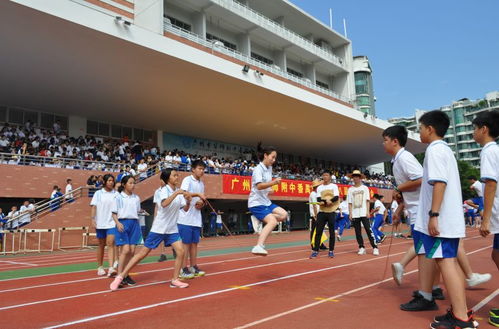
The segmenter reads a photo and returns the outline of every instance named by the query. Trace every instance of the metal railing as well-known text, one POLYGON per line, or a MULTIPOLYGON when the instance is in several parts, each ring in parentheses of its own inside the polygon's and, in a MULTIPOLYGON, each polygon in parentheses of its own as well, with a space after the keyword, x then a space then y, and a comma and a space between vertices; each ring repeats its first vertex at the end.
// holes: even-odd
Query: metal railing
POLYGON ((297 83, 304 86, 317 91, 321 93, 346 102, 352 105, 352 101, 345 97, 339 95, 331 90, 323 88, 313 83, 308 79, 300 78, 288 73, 280 68, 263 62, 249 56, 245 55, 238 51, 212 42, 201 37, 194 33, 173 25, 166 19, 164 19, 164 30, 171 33, 206 47, 218 52, 239 60, 251 65, 255 66, 274 74, 297 83))
POLYGON ((337 55, 326 49, 317 45, 304 37, 288 29, 274 21, 251 8, 232 0, 212 0, 210 1, 232 12, 277 35, 294 44, 298 45, 309 52, 343 68, 345 67, 344 63, 337 55))

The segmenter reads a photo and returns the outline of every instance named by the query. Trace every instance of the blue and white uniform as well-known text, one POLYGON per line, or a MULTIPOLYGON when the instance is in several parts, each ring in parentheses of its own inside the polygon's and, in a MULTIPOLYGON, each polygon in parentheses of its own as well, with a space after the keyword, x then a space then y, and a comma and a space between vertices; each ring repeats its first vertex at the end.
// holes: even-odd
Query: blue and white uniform
POLYGON ((186 201, 182 194, 177 195, 167 207, 162 207, 161 202, 171 196, 176 191, 167 185, 160 189, 157 195, 157 201, 158 210, 150 231, 145 241, 144 246, 150 249, 156 249, 162 241, 166 247, 177 241, 181 241, 178 228, 177 223, 181 209, 186 206, 186 201))
MULTIPOLYGON (((187 211, 181 210, 178 219, 178 225, 179 233, 182 239, 183 243, 188 244, 195 243, 199 243, 200 239, 202 224, 202 217, 200 209, 196 209, 195 204, 202 199, 198 197, 193 197, 190 203, 191 205, 187 211)), ((182 180, 181 189, 190 193, 204 193, 204 185, 202 181, 196 179, 193 175, 189 175, 182 180)))
MULTIPOLYGON (((494 142, 490 142, 483 146, 481 153, 481 161, 480 174, 481 180, 485 183, 490 180, 497 182, 499 182, 499 146, 494 142)), ((494 238, 493 249, 499 250, 499 187, 497 187, 495 194, 492 208, 492 212, 490 220, 490 230, 491 234, 494 234, 494 238)))
POLYGON ((95 217, 96 227, 96 232, 97 238, 102 239, 106 238, 107 235, 114 234, 115 223, 112 217, 112 210, 115 206, 115 199, 118 194, 114 189, 109 192, 108 193, 105 189, 101 189, 94 193, 90 205, 96 207, 96 213, 95 217))
POLYGON ((272 188, 270 187, 266 189, 258 190, 257 185, 260 183, 268 183, 272 181, 272 167, 267 167, 261 162, 254 170, 252 176, 252 182, 251 189, 248 201, 248 207, 250 211, 254 217, 261 221, 268 215, 271 214, 274 209, 278 207, 278 206, 272 203, 268 196, 272 188))
POLYGON ((117 246, 128 245, 138 245, 141 239, 141 231, 138 219, 141 208, 140 199, 136 194, 127 195, 124 191, 116 195, 114 207, 112 211, 113 213, 117 214, 119 222, 124 225, 124 231, 120 232, 116 227, 114 231, 115 235, 115 243, 117 246))

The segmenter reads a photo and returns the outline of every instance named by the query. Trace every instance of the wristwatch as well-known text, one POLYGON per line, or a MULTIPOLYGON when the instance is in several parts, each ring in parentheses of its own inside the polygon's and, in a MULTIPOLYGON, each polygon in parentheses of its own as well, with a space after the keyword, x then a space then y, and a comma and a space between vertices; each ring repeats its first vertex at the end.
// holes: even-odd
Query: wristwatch
POLYGON ((439 215, 439 213, 437 212, 433 212, 431 209, 429 212, 429 216, 432 217, 438 217, 439 215))

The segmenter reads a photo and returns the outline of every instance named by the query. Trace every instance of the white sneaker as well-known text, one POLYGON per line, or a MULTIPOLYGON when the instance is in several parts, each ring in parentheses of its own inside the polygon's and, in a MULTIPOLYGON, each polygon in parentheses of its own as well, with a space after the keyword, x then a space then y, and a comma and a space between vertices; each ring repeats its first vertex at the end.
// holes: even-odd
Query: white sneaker
POLYGON ((103 276, 106 275, 106 272, 103 267, 99 267, 97 271, 97 275, 99 276, 103 276))
POLYGON ((113 268, 116 268, 114 269, 118 268, 118 261, 115 261, 113 265, 113 268))
POLYGON ((366 252, 365 248, 360 248, 358 252, 358 255, 365 255, 366 253, 366 252))
POLYGON ((113 276, 117 275, 117 270, 114 268, 112 267, 108 269, 108 273, 107 276, 110 277, 115 277, 113 276))
POLYGON ((373 255, 377 256, 381 253, 379 253, 379 249, 378 248, 374 248, 373 251, 373 255))
POLYGON ((264 248, 263 246, 257 245, 252 249, 252 253, 256 255, 264 256, 268 255, 268 253, 264 248))
POLYGON ((476 273, 472 273, 471 277, 468 279, 466 279, 467 285, 469 287, 473 287, 479 285, 488 281, 491 279, 491 274, 487 273, 483 274, 476 273))
POLYGON ((404 271, 404 267, 399 263, 392 263, 392 275, 395 282, 400 286, 402 282, 404 271))

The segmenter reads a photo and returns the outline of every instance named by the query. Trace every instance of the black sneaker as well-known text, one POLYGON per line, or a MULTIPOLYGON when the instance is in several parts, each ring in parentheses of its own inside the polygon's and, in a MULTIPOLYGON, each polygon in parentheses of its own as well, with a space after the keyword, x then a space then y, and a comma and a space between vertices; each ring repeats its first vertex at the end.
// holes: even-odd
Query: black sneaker
POLYGON ((321 250, 328 250, 328 248, 323 244, 321 244, 320 249, 321 250))
POLYGON ((438 310, 438 306, 433 298, 432 302, 427 300, 418 292, 417 291, 416 295, 410 302, 403 304, 400 305, 400 309, 406 311, 419 311, 438 310))
POLYGON ((137 285, 136 284, 136 283, 130 276, 126 276, 128 277, 125 277, 123 281, 125 282, 126 280, 126 284, 127 284, 131 286, 137 285))
MULTIPOLYGON (((445 294, 444 296, 443 291, 441 288, 437 288, 432 290, 432 297, 437 300, 445 300, 445 294)), ((416 297, 417 294, 419 294, 419 292, 418 290, 414 290, 412 296, 415 297, 416 297)))
POLYGON ((490 316, 488 320, 489 324, 493 325, 491 326, 499 327, 499 317, 496 317, 490 316))
POLYGON ((447 314, 443 316, 439 317, 442 321, 431 323, 430 328, 435 329, 474 329, 478 327, 478 322, 474 321, 472 317, 469 317, 466 322, 456 318, 452 312, 452 311, 448 310, 447 314))
POLYGON ((158 262, 163 262, 167 260, 167 256, 165 254, 161 254, 158 260, 158 262))
POLYGON ((386 235, 383 235, 380 240, 379 243, 383 243, 386 239, 386 235))
POLYGON ((489 315, 492 317, 499 317, 499 310, 498 308, 494 308, 489 310, 489 315))
MULTIPOLYGON (((434 322, 450 322, 453 317, 452 311, 450 307, 447 311, 447 312, 445 315, 437 316, 434 317, 434 322)), ((473 316, 473 312, 471 309, 467 314, 469 318, 472 318, 473 316)), ((479 326, 478 322, 473 320, 475 327, 477 327, 479 326)))

